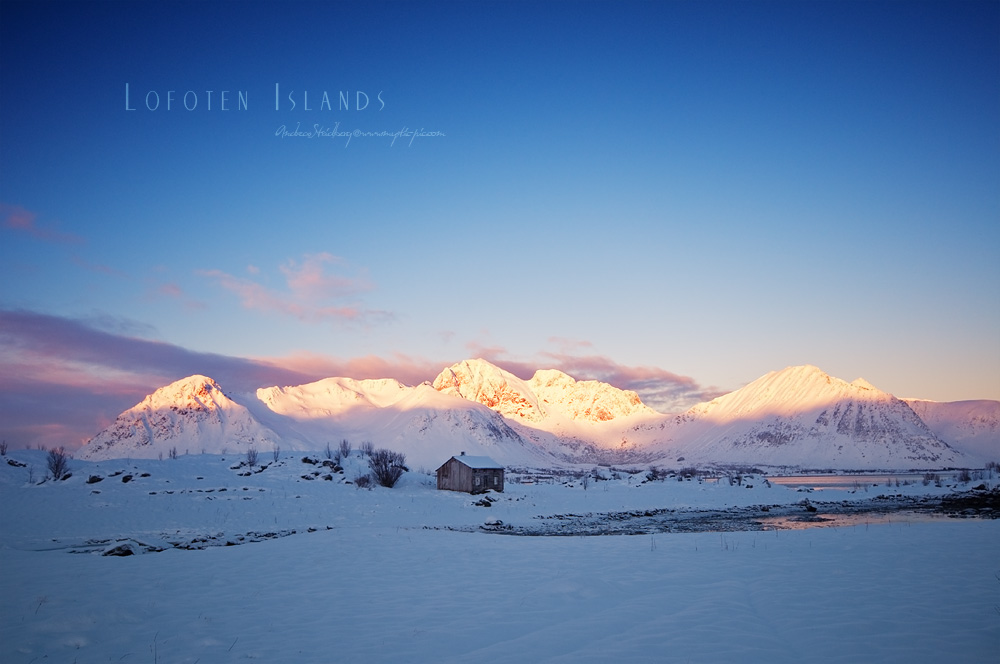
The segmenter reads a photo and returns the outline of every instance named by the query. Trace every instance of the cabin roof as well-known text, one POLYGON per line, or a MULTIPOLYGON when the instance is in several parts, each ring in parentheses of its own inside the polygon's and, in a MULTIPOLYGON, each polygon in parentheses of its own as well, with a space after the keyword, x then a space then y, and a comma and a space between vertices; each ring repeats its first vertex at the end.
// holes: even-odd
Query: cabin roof
POLYGON ((503 466, 486 456, 476 456, 463 455, 459 456, 453 456, 452 458, 472 469, 503 469, 503 466))

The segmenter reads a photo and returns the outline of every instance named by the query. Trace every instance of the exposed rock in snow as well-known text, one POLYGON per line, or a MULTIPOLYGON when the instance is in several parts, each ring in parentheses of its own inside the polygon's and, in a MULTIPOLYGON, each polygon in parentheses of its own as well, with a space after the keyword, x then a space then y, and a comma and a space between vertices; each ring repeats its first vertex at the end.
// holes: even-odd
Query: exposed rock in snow
POLYGON ((546 413, 540 406, 536 397, 527 383, 512 374, 481 359, 463 361, 443 370, 435 379, 432 384, 435 389, 447 394, 452 394, 484 405, 504 416, 530 422, 538 422, 545 418, 546 413))

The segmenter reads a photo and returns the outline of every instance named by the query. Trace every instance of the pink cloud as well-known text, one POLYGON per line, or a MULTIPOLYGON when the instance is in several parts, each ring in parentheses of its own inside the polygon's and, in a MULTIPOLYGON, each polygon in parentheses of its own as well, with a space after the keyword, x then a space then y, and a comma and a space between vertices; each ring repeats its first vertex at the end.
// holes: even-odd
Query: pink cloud
POLYGON ((306 255, 301 263, 291 260, 279 269, 285 276, 290 293, 298 299, 306 301, 329 299, 341 297, 359 292, 371 290, 372 286, 365 278, 352 278, 334 274, 327 274, 324 267, 326 264, 343 265, 343 260, 326 252, 312 255, 306 255))
POLYGON ((177 284, 173 282, 166 282, 164 283, 150 285, 146 295, 146 300, 156 300, 160 298, 167 298, 180 302, 184 308, 193 311, 205 310, 208 306, 203 302, 189 297, 183 289, 177 284))
POLYGON ((43 241, 64 244, 81 244, 85 241, 78 235, 63 232, 41 226, 37 223, 38 219, 37 214, 22 207, 8 204, 0 203, 0 216, 4 217, 3 227, 26 234, 43 241))
POLYGON ((157 290, 158 293, 169 297, 181 297, 183 293, 182 289, 176 283, 163 283, 157 290))
MULTIPOLYGON (((253 279, 234 276, 220 270, 203 270, 199 274, 216 280, 221 287, 237 295, 243 307, 248 309, 285 315, 309 322, 328 320, 357 321, 388 318, 388 313, 362 309, 359 305, 336 302, 355 294, 372 289, 372 284, 364 277, 349 277, 327 272, 328 265, 344 265, 343 260, 327 253, 304 255, 302 262, 292 260, 279 268, 285 279, 285 289, 281 290, 270 288, 253 279)), ((259 270, 247 270, 252 274, 258 274, 259 270)))
POLYGON ((323 378, 336 376, 363 379, 393 378, 407 385, 416 385, 433 379, 446 366, 440 362, 414 357, 401 353, 393 353, 387 358, 373 355, 357 358, 340 358, 303 351, 286 356, 275 358, 257 358, 260 362, 292 371, 298 374, 316 376, 316 380, 323 378))

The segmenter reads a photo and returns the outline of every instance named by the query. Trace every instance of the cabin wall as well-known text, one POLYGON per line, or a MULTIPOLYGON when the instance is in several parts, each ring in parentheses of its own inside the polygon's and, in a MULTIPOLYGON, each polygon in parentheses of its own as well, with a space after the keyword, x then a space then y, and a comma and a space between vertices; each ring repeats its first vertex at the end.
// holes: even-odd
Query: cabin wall
POLYGON ((504 487, 504 469, 472 469, 455 459, 451 459, 437 470, 437 489, 442 490, 450 490, 471 493, 480 493, 490 490, 502 492, 504 487))

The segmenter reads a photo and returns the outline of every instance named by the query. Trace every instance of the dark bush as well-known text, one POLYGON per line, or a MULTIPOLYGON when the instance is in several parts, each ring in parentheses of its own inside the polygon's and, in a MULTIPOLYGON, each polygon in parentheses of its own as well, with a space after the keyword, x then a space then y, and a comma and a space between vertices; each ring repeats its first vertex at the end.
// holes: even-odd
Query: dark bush
POLYGON ((646 476, 646 481, 663 481, 668 477, 668 473, 664 470, 656 466, 651 466, 646 476))
POLYGON ((376 482, 382 486, 392 489, 405 470, 405 455, 387 449, 380 449, 372 452, 369 458, 369 466, 376 482))
POLYGON ((54 480, 61 480, 68 472, 69 456, 63 447, 59 447, 48 452, 47 457, 47 467, 54 480))

